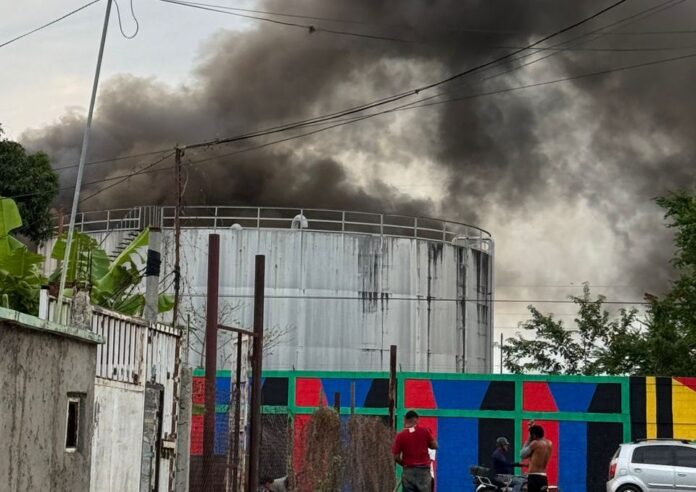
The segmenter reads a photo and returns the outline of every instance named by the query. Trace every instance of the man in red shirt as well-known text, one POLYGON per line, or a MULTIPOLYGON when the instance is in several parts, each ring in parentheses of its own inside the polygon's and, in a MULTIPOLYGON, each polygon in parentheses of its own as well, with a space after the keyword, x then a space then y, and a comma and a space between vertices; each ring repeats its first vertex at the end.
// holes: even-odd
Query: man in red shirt
POLYGON ((432 478, 430 472, 431 459, 428 450, 437 449, 438 445, 429 428, 418 426, 418 414, 412 410, 406 413, 403 430, 397 434, 392 450, 396 462, 403 467, 402 480, 403 492, 431 492, 432 486, 432 478))

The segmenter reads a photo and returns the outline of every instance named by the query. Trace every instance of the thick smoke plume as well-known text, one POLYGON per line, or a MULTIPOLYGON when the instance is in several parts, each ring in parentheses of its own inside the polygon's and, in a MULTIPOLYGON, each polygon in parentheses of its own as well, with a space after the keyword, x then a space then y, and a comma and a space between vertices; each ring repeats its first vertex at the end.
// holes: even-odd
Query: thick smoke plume
MULTIPOLYGON (((587 280, 627 286, 626 296, 640 295, 644 289, 664 289, 671 272, 666 265, 672 248, 652 198, 694 183, 696 93, 692 90, 696 64, 688 60, 390 114, 273 146, 227 156, 279 137, 186 152, 186 202, 190 204, 243 204, 338 208, 434 215, 477 223, 493 231, 500 246, 498 281, 516 283, 518 278, 535 278, 552 283, 587 280), (443 187, 415 198, 407 186, 394 185, 396 175, 416 182, 422 176, 437 176, 443 187), (559 271, 541 271, 550 256, 560 258, 559 271), (577 250, 576 262, 562 261, 577 250)), ((410 0, 297 0, 291 10, 319 17, 361 20, 353 24, 303 20, 321 27, 401 39, 388 41, 307 31, 260 22, 251 30, 222 32, 208 43, 189 87, 172 87, 155 80, 123 75, 104 82, 99 98, 91 158, 101 159, 227 136, 340 110, 443 78, 543 37, 606 6, 607 2, 514 1, 410 0)), ((696 43, 696 35, 611 34, 573 44, 570 51, 542 51, 519 62, 511 61, 441 88, 456 96, 490 92, 541 81, 614 68, 691 52, 672 49, 696 43), (550 54, 548 59, 519 70, 515 66, 550 54)), ((696 5, 686 1, 650 13, 655 2, 631 2, 552 42, 562 41, 647 11, 618 30, 634 32, 688 28, 680 19, 694 19, 696 5)), ((83 203, 85 210, 175 201, 171 158, 158 165, 166 171, 138 176, 83 203)), ((57 124, 24 134, 25 144, 48 151, 58 167, 76 163, 84 121, 82 114, 69 113, 57 124)), ((90 167, 86 181, 123 174, 155 160, 156 156, 90 167)), ((264 0, 257 7, 269 11, 288 11, 289 3, 279 0, 264 0)), ((74 180, 74 173, 63 173, 64 184, 74 180)), ((87 196, 105 185, 93 185, 84 192, 87 196)))

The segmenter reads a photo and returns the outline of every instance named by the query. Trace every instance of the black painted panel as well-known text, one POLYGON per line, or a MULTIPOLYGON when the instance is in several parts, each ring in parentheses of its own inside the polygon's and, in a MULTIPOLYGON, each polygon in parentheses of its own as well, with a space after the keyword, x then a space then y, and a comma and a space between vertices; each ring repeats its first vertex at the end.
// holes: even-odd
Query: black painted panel
POLYGON ((488 388, 481 405, 481 410, 504 410, 513 411, 515 408, 515 383, 511 381, 491 381, 488 388))

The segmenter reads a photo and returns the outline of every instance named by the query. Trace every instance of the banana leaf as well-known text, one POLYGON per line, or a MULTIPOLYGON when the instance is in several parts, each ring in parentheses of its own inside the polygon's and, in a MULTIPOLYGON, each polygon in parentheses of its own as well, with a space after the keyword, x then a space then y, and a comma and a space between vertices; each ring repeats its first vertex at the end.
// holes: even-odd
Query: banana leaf
POLYGON ((175 299, 173 295, 169 294, 160 294, 158 300, 158 312, 162 313, 169 311, 174 308, 174 303, 175 299))

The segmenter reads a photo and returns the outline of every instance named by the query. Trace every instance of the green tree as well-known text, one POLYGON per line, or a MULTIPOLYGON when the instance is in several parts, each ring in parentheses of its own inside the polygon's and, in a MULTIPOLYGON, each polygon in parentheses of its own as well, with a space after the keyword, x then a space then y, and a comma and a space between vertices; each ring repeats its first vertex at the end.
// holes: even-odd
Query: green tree
POLYGON ((11 235, 12 231, 22 228, 22 221, 16 203, 10 199, 0 197, 0 303, 2 307, 13 309, 30 314, 38 314, 39 295, 40 287, 46 281, 41 272, 40 265, 44 262, 44 257, 30 251, 26 246, 11 235))
POLYGON ((18 143, 3 138, 0 126, 0 196, 14 197, 23 221, 23 226, 17 231, 35 242, 39 242, 48 239, 52 232, 50 209, 52 203, 59 191, 59 183, 58 178, 51 166, 48 156, 42 152, 30 154, 18 143))
POLYGON ((696 356, 696 195, 681 191, 656 199, 657 203, 664 209, 668 227, 675 229, 675 255, 672 261, 678 275, 667 294, 660 298, 652 297, 647 319, 648 330, 646 336, 648 351, 643 370, 647 373, 659 375, 681 375, 686 376, 696 374, 693 361, 696 356))
MULTIPOLYGON (((112 260, 108 256, 95 239, 81 232, 75 231, 70 252, 70 257, 67 262, 66 286, 69 286, 63 294, 67 297, 72 297, 74 285, 89 286, 91 303, 129 315, 141 315, 145 306, 145 295, 138 291, 143 279, 143 267, 145 260, 142 254, 148 243, 149 230, 145 229, 136 237, 112 260)), ((63 260, 67 242, 66 233, 57 238, 51 257, 57 260, 63 260)), ((158 306, 160 313, 173 309, 173 296, 160 293, 158 306)), ((58 286, 62 267, 58 267, 48 279, 53 286, 58 286)))
POLYGON ((534 333, 535 337, 529 340, 521 335, 507 340, 502 350, 507 357, 506 368, 513 372, 536 372, 552 374, 632 374, 637 375, 696 376, 696 366, 693 362, 696 358, 696 194, 681 191, 656 199, 657 204, 664 208, 667 227, 675 229, 675 256, 672 261, 678 276, 663 297, 648 296, 649 306, 644 316, 638 317, 637 311, 622 311, 612 320, 602 307, 603 296, 592 301, 587 284, 582 297, 570 297, 580 308, 572 331, 551 315, 544 315, 533 306, 529 306, 532 317, 520 325, 524 330, 534 333))
POLYGON ((533 338, 526 338, 521 334, 507 340, 503 347, 506 368, 515 373, 568 374, 575 375, 622 374, 629 373, 634 363, 633 357, 637 355, 642 356, 645 348, 640 335, 641 329, 636 323, 637 310, 620 310, 614 318, 604 309, 605 297, 601 295, 592 300, 589 284, 584 284, 582 295, 569 297, 578 306, 578 313, 574 321, 575 326, 570 328, 552 314, 546 315, 533 306, 528 306, 532 318, 520 324, 521 329, 534 334, 533 338))

